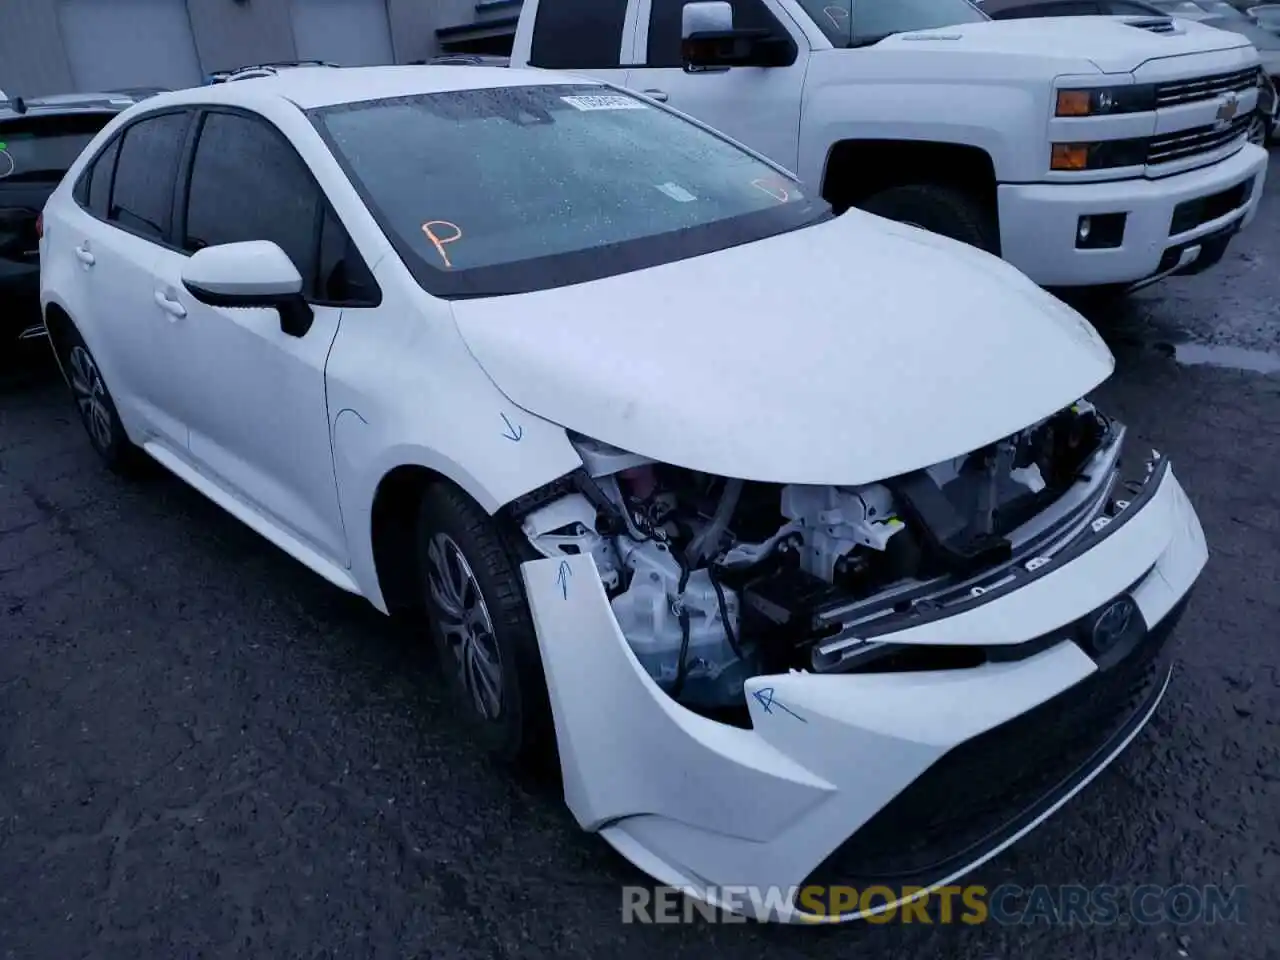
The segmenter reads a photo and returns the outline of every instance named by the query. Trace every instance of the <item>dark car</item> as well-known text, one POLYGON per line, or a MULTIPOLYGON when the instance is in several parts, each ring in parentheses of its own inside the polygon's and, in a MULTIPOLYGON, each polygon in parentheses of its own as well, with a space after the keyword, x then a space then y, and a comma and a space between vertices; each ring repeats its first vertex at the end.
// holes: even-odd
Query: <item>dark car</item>
POLYGON ((44 330, 39 307, 39 252, 38 219, 45 202, 86 145, 117 114, 133 105, 140 98, 129 93, 64 95, 41 98, 0 100, 0 357, 14 355, 14 342, 43 339, 44 330))
MULTIPOLYGON (((1165 20, 1175 17, 1194 20, 1203 25, 1239 34, 1247 38, 1257 50, 1263 69, 1260 73, 1258 107, 1248 134, 1250 140, 1264 147, 1273 140, 1277 119, 1276 75, 1280 73, 1280 37, 1268 32, 1225 0, 1067 0, 984 0, 977 5, 992 19, 1032 18, 1094 15, 1136 17, 1165 20)), ((1173 30, 1171 23, 1165 30, 1173 30)))

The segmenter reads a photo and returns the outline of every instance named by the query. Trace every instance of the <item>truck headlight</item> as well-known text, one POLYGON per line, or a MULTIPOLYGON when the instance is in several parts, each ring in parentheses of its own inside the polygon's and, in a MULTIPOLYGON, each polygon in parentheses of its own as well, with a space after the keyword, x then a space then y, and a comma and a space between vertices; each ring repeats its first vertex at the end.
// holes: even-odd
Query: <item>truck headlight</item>
POLYGON ((1148 85, 1127 85, 1107 88, 1063 89, 1057 91, 1055 113, 1056 117, 1081 117, 1154 111, 1156 107, 1155 86, 1148 85))
POLYGON ((1083 143, 1053 143, 1051 153, 1051 169, 1057 171, 1081 171, 1145 165, 1149 144, 1147 138, 1139 138, 1083 143))

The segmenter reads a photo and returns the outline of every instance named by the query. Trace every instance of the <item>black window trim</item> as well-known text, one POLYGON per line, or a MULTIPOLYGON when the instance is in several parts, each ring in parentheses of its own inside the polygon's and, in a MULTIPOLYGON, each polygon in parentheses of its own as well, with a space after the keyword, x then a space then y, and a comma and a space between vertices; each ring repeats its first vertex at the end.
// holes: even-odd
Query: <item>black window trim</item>
POLYGON ((331 215, 346 233, 348 251, 359 259, 361 270, 371 286, 370 298, 337 301, 306 297, 311 306, 350 309, 377 308, 384 300, 381 288, 368 264, 368 260, 356 245, 351 233, 307 163, 288 136, 266 116, 250 109, 229 105, 200 104, 193 107, 198 115, 191 126, 184 152, 180 157, 175 189, 173 224, 173 239, 178 253, 188 258, 193 254, 182 246, 186 231, 186 218, 191 178, 196 151, 207 117, 211 114, 225 114, 264 124, 294 155, 320 196, 314 228, 315 262, 319 266, 323 229, 327 213, 331 215))
MULTIPOLYGON (((110 218, 121 149, 116 151, 108 197, 106 216, 99 217, 86 207, 82 207, 90 216, 112 228, 163 248, 173 250, 173 229, 174 211, 171 203, 165 234, 160 238, 129 227, 110 218)), ((97 153, 84 172, 89 174, 112 142, 118 141, 122 149, 127 132, 139 124, 163 116, 177 114, 186 114, 186 127, 183 134, 184 146, 190 135, 193 111, 188 105, 158 109, 148 112, 135 118, 115 132, 97 153)), ((180 149, 178 162, 180 166, 185 146, 180 149)), ((178 173, 175 169, 175 183, 178 173)))

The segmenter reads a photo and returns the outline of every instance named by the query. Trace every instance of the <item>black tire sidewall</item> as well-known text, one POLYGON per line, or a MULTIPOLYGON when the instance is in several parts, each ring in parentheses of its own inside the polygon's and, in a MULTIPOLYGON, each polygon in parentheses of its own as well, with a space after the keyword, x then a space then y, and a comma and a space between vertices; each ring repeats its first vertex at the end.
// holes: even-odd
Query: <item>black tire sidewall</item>
POLYGON ((442 482, 426 489, 419 512, 417 533, 419 584, 426 610, 427 626, 446 685, 464 720, 489 754, 504 762, 542 766, 554 753, 554 733, 545 679, 532 620, 519 567, 521 552, 511 536, 502 529, 501 521, 488 515, 458 488, 442 482), (477 582, 494 627, 494 635, 500 658, 503 690, 497 719, 482 718, 458 676, 456 659, 439 625, 427 578, 426 547, 436 533, 447 534, 459 548, 477 582))
POLYGON ((863 210, 898 222, 907 223, 991 253, 997 250, 996 231, 990 216, 978 202, 959 190, 943 186, 920 184, 889 188, 873 195, 858 205, 863 210))

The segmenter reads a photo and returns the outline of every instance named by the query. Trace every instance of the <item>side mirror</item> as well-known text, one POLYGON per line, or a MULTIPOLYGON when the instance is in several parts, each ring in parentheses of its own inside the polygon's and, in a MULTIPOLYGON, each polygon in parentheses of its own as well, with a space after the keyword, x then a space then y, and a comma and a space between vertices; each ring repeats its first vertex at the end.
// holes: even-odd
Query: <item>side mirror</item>
POLYGON ((294 263, 277 244, 267 241, 250 241, 211 246, 197 251, 183 266, 182 278, 185 288, 197 300, 209 306, 228 308, 271 308, 278 310, 282 332, 297 337, 305 336, 312 324, 315 315, 302 294, 302 279, 294 263))
POLYGON ((781 66, 794 62, 795 53, 789 39, 779 38, 768 30, 734 29, 732 4, 724 0, 697 0, 685 4, 682 11, 682 54, 685 69, 727 68, 734 66, 781 66))

